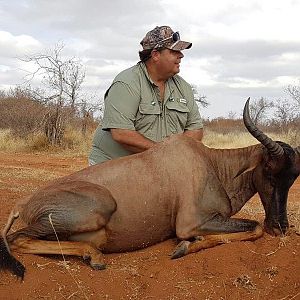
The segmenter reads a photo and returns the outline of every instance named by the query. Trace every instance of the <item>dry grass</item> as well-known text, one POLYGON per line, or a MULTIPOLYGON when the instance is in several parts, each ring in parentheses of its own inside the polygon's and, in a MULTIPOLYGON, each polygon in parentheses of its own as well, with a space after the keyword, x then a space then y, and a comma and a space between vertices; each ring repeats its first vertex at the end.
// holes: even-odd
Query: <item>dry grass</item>
POLYGON ((214 148, 237 148, 244 147, 250 145, 257 144, 257 140, 256 140, 250 135, 246 133, 236 133, 238 132, 225 134, 215 132, 208 129, 207 129, 204 134, 203 143, 208 146, 214 148))
POLYGON ((11 130, 7 129, 0 129, 0 151, 19 152, 46 151, 54 153, 57 152, 61 153, 62 151, 66 152, 75 151, 77 155, 87 155, 91 147, 92 137, 93 139, 93 134, 91 133, 84 135, 79 131, 75 130, 71 128, 67 128, 65 132, 64 140, 62 145, 58 147, 53 147, 49 146, 46 138, 43 133, 30 134, 25 138, 16 137, 11 130))
POLYGON ((254 290, 256 289, 256 285, 248 275, 242 275, 238 277, 233 281, 233 284, 234 286, 243 288, 247 290, 254 290))
POLYGON ((0 132, 0 150, 7 151, 13 151, 11 152, 19 151, 23 151, 26 147, 26 141, 13 135, 12 131, 9 129, 1 129, 0 132))
MULTIPOLYGON (((52 147, 48 145, 46 138, 42 133, 32 134, 23 139, 15 136, 10 129, 0 129, 0 151, 24 152, 41 151, 46 151, 54 153, 63 151, 67 153, 70 152, 75 153, 78 155, 88 155, 89 151, 90 151, 93 137, 93 132, 88 132, 85 136, 79 131, 72 128, 68 127, 65 132, 63 143, 60 147, 52 147)), ((257 140, 248 133, 244 131, 238 131, 230 132, 225 134, 214 131, 206 127, 203 141, 205 145, 215 148, 237 148, 244 147, 258 143, 257 140)), ((300 130, 291 129, 284 133, 279 133, 275 134, 266 132, 272 139, 286 142, 293 146, 297 146, 300 145, 300 130)))
MULTIPOLYGON (((205 145, 215 148, 237 148, 244 147, 258 143, 258 141, 254 138, 247 132, 230 132, 226 134, 214 132, 206 128, 203 141, 205 145)), ((293 146, 300 146, 300 130, 289 129, 287 133, 270 133, 266 132, 266 134, 274 140, 277 140, 285 142, 293 146)))

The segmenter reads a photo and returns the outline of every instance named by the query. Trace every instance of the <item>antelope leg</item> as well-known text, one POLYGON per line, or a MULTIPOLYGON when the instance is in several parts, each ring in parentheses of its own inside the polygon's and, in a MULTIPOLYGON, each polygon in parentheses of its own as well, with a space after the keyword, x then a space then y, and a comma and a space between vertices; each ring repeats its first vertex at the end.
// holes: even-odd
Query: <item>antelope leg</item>
POLYGON ((53 241, 39 240, 27 238, 18 238, 11 243, 11 249, 21 253, 34 254, 55 254, 72 255, 82 257, 85 259, 90 258, 90 265, 95 269, 105 269, 105 265, 102 253, 88 242, 68 241, 59 241, 61 242, 53 241))
POLYGON ((251 231, 237 232, 211 235, 207 235, 199 237, 196 237, 196 240, 191 242, 189 241, 183 241, 179 243, 172 254, 171 258, 173 259, 181 257, 191 253, 197 252, 203 249, 210 248, 222 244, 237 241, 248 241, 257 239, 263 235, 263 231, 262 226, 258 225, 251 231))

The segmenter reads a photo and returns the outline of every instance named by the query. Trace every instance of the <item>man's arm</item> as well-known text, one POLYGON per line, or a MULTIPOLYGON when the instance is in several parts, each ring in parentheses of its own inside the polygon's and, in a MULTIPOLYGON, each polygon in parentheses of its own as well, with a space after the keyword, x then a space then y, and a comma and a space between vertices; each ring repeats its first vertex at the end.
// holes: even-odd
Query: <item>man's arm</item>
MULTIPOLYGON (((157 143, 145 137, 138 132, 136 131, 124 129, 111 129, 111 133, 114 140, 121 144, 124 148, 134 153, 137 153, 142 152, 152 147, 157 143)), ((199 129, 195 130, 186 130, 183 134, 192 138, 196 140, 201 141, 203 136, 203 129, 199 129)))
POLYGON ((197 129, 193 130, 185 130, 183 134, 192 138, 196 140, 201 141, 203 137, 203 129, 197 129))
POLYGON ((142 152, 152 147, 157 143, 145 137, 141 134, 139 132, 132 130, 115 128, 110 130, 112 135, 112 138, 123 146, 126 150, 136 153, 142 152))

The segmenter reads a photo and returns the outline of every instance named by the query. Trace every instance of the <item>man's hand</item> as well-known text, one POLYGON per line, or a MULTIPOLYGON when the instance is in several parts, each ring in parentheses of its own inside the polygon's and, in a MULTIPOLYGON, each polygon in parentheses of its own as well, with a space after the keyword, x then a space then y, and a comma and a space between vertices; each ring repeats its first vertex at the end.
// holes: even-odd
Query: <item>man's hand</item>
MULTIPOLYGON (((143 136, 143 135, 136 131, 124 129, 111 129, 112 138, 117 142, 121 144, 125 149, 133 153, 137 153, 142 152, 152 147, 157 143, 153 141, 143 136)), ((183 134, 192 138, 196 140, 201 141, 203 136, 203 129, 199 129, 197 130, 188 130, 183 133, 183 134)))
POLYGON ((192 138, 198 141, 201 141, 203 137, 203 129, 199 129, 195 130, 188 130, 184 131, 184 133, 183 134, 192 138))

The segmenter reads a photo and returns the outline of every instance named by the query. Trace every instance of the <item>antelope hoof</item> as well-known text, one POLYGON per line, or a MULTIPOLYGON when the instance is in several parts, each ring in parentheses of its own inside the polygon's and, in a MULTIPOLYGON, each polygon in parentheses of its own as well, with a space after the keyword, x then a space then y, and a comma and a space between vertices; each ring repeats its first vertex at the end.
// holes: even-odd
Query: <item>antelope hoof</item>
POLYGON ((190 243, 190 242, 187 241, 183 241, 179 243, 176 247, 172 254, 171 259, 175 259, 185 256, 188 252, 188 247, 190 243))
POLYGON ((91 258, 90 255, 91 254, 84 254, 83 257, 84 260, 89 260, 91 258))
POLYGON ((102 270, 106 269, 106 264, 102 263, 96 263, 90 262, 91 267, 95 270, 102 270))

